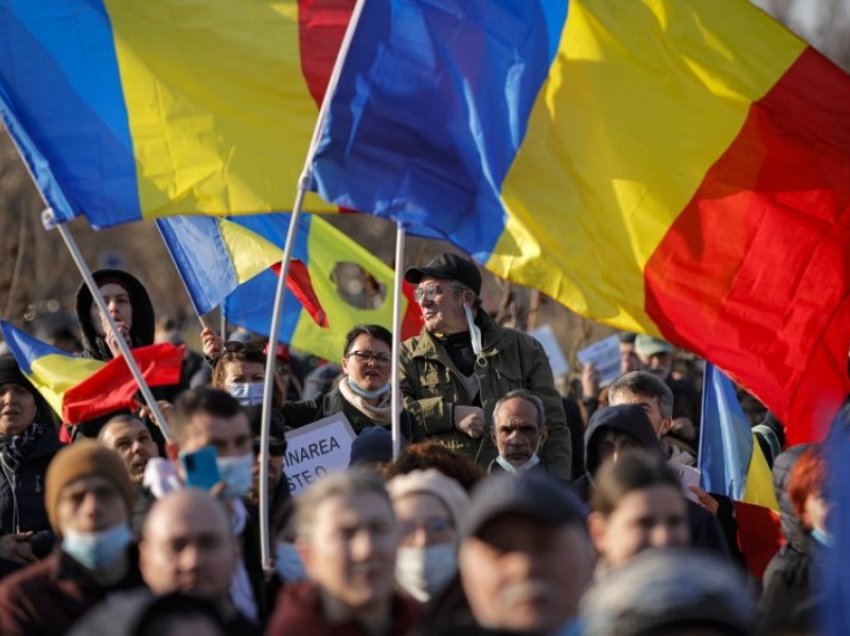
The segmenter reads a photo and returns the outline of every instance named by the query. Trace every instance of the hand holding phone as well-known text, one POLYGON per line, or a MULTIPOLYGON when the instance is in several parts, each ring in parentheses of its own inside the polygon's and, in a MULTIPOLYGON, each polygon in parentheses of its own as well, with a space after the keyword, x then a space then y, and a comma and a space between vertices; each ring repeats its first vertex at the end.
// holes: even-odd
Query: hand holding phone
POLYGON ((217 454, 214 446, 207 446, 195 451, 184 453, 180 453, 179 458, 184 469, 186 486, 208 490, 220 482, 221 478, 217 464, 217 454))

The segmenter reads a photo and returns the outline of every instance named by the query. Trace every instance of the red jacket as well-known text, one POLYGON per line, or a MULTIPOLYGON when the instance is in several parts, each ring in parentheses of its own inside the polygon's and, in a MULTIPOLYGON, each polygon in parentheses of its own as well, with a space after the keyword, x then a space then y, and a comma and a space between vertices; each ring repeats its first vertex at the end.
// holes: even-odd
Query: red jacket
POLYGON ((91 579, 83 568, 57 549, 43 560, 17 571, 3 579, 0 585, 0 633, 4 636, 58 636, 65 633, 78 618, 101 601, 112 591, 127 589, 143 585, 137 562, 137 552, 133 548, 130 560, 130 571, 121 581, 107 588, 102 587, 91 579))
MULTIPOLYGON (((270 636, 300 634, 315 636, 368 636, 361 625, 354 621, 330 624, 321 611, 318 589, 314 583, 300 583, 285 587, 279 594, 273 614, 270 619, 266 634, 270 636)), ((393 599, 392 613, 393 618, 391 627, 385 636, 404 636, 410 633, 422 616, 423 612, 422 606, 408 597, 396 594, 393 599)))

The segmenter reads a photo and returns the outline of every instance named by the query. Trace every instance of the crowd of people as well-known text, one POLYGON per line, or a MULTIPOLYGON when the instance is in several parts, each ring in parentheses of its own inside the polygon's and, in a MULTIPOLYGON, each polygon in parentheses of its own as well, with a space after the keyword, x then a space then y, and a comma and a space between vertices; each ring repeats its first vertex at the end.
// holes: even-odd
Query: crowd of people
MULTIPOLYGON (((180 384, 153 390, 171 434, 166 439, 148 409, 114 413, 86 422, 59 422, 10 353, 0 354, 0 635, 112 634, 169 635, 303 634, 316 635, 491 634, 594 635, 809 633, 824 601, 815 573, 831 543, 826 461, 818 445, 784 448, 783 426, 765 410, 752 409, 753 429, 774 473, 785 541, 760 578, 748 564, 733 503, 721 494, 682 484, 675 468, 697 464, 700 425, 698 364, 680 365, 670 344, 649 336, 622 333, 620 377, 603 387, 590 364, 570 395, 559 395, 543 346, 523 332, 499 325, 480 304, 481 274, 470 260, 444 253, 425 265, 405 271, 424 318, 423 332, 401 344, 402 451, 393 458, 391 388, 392 334, 380 325, 359 325, 347 335, 340 360, 311 365, 282 348, 277 350, 268 474, 272 569, 263 569, 260 524, 260 423, 267 354, 264 341, 242 331, 226 339, 207 327, 202 332, 203 354, 186 352, 180 384), (355 432, 348 469, 326 475, 295 496, 284 472, 288 432, 341 412, 355 432)), ((154 343, 157 322, 144 284, 127 272, 100 269, 94 276, 119 333, 113 334, 84 286, 78 292, 79 354, 99 361, 118 357, 118 337, 137 347, 154 343)), ((159 338, 180 341, 173 324, 163 323, 159 338)))

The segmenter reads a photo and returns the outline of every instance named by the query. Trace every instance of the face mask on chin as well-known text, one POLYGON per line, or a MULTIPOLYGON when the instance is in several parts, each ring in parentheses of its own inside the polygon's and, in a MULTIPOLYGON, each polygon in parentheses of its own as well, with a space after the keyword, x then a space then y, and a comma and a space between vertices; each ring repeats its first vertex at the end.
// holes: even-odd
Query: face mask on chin
POLYGON ((225 496, 230 498, 239 497, 244 497, 248 492, 252 483, 252 469, 254 460, 254 456, 249 453, 241 456, 225 457, 220 457, 216 458, 216 462, 221 478, 227 485, 225 492, 225 496))
POLYGON ((418 601, 424 603, 438 595, 445 587, 457 572, 456 548, 453 543, 428 546, 424 548, 412 547, 400 547, 397 552, 396 567, 396 579, 400 586, 418 601))
POLYGON ((382 396, 390 391, 390 383, 386 384, 379 388, 371 391, 362 388, 354 379, 349 376, 348 379, 348 385, 355 394, 366 399, 373 399, 382 396))
POLYGON ((496 457, 496 463, 506 471, 511 474, 519 474, 527 471, 538 465, 541 461, 538 454, 543 439, 539 439, 534 451, 526 463, 518 467, 512 464, 503 456, 501 454, 496 457))
POLYGON ((70 530, 64 530, 62 540, 62 551, 89 570, 100 570, 112 565, 132 541, 132 534, 126 523, 121 523, 102 531, 96 532, 85 532, 70 530))

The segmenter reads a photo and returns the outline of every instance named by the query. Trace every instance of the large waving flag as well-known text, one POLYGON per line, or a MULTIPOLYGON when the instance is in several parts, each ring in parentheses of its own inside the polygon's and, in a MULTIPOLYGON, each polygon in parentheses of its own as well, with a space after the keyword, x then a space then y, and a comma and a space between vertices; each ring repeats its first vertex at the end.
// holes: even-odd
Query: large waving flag
MULTIPOLYGON (((323 358, 335 360, 341 356, 346 333, 354 326, 363 323, 379 324, 392 329, 392 301, 393 269, 319 216, 302 215, 292 256, 302 262, 310 276, 315 294, 327 314, 330 328, 322 329, 287 295, 284 305, 279 340, 323 358), (369 308, 355 306, 343 298, 334 279, 335 270, 339 264, 357 264, 384 292, 380 306, 369 308)), ((224 306, 228 321, 259 333, 269 335, 277 275, 274 271, 265 271, 240 286, 226 299, 224 306)), ((258 215, 233 218, 233 222, 268 240, 281 250, 288 227, 289 215, 258 215)), ((418 333, 422 326, 421 311, 412 298, 412 287, 407 285, 402 300, 402 339, 418 333)))
POLYGON ((750 423, 738 399, 733 383, 713 364, 707 363, 704 377, 698 463, 701 473, 701 487, 709 492, 724 495, 736 503, 740 547, 750 572, 760 579, 768 563, 780 546, 779 509, 770 468, 752 431, 750 423))
POLYGON ((314 185, 325 199, 341 205, 437 229, 496 274, 539 289, 581 314, 624 329, 655 334, 713 360, 763 401, 788 426, 792 443, 818 435, 850 388, 844 369, 850 325, 850 77, 745 0, 571 0, 562 2, 493 0, 366 2, 335 96, 314 164, 314 185))
MULTIPOLYGON (((290 209, 296 185, 313 130, 318 108, 355 0, 37 0, 1 0, 0 5, 0 113, 59 222, 84 214, 95 228, 146 218, 190 214, 237 214, 290 209)), ((306 208, 317 211, 331 208, 311 195, 306 208)))
MULTIPOLYGON (((198 315, 206 314, 222 303, 238 286, 270 268, 278 274, 282 252, 281 248, 247 228, 221 217, 175 217, 156 221, 167 248, 183 280, 198 315)), ((308 270, 301 261, 292 260, 286 282, 287 287, 319 326, 328 327, 327 316, 313 290, 308 270)))
MULTIPOLYGON (((0 330, 21 370, 53 409, 66 422, 75 423, 85 421, 114 411, 132 406, 138 387, 122 356, 106 362, 77 357, 49 345, 16 328, 7 322, 0 320, 0 330)), ((134 349, 132 353, 149 386, 164 386, 179 383, 185 347, 164 343, 134 349)))

